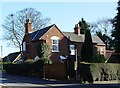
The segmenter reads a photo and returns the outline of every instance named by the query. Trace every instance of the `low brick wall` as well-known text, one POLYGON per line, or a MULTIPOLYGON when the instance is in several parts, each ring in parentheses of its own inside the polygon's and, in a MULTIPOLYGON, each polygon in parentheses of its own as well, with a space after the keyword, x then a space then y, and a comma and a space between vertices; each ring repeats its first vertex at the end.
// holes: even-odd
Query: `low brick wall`
POLYGON ((62 80, 66 79, 66 67, 65 63, 54 63, 52 64, 45 64, 45 78, 49 79, 53 79, 62 80))

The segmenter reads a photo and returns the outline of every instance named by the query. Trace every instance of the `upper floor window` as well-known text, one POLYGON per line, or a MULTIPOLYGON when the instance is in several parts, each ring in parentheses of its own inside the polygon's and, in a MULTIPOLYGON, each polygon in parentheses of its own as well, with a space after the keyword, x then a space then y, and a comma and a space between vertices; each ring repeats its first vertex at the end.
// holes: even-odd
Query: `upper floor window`
POLYGON ((75 55, 75 45, 70 45, 69 47, 70 51, 70 55, 75 55))
POLYGON ((103 56, 104 52, 104 48, 100 48, 100 54, 102 54, 103 56))
POLYGON ((52 38, 51 36, 52 42, 52 52, 59 52, 59 38, 57 36, 53 36, 52 38))
POLYGON ((23 42, 23 51, 26 51, 26 42, 23 42))

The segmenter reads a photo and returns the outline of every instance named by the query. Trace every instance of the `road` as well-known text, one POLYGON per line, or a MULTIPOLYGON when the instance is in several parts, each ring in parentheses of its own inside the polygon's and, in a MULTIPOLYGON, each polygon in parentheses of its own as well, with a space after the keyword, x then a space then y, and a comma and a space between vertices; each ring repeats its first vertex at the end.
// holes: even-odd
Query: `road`
POLYGON ((73 84, 63 81, 65 82, 60 81, 50 80, 44 80, 39 78, 25 77, 13 75, 9 74, 5 72, 0 72, 0 85, 5 87, 1 87, 3 88, 54 88, 52 87, 57 88, 120 88, 120 84, 73 84))

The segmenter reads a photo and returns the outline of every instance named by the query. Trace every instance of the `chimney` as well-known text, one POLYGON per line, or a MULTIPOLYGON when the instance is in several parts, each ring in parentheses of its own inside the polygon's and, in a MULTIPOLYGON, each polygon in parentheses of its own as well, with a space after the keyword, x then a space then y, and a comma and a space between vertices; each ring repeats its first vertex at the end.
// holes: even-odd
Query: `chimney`
POLYGON ((32 32, 32 27, 31 23, 29 19, 27 19, 25 25, 25 34, 31 32, 32 32))
POLYGON ((78 35, 80 35, 80 28, 79 24, 76 24, 74 29, 74 33, 78 35))

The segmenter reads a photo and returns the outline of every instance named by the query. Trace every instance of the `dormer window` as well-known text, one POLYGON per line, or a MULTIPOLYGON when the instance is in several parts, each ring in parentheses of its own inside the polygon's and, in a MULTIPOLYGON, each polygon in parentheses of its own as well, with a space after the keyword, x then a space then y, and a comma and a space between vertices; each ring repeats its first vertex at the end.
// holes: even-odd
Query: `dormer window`
POLYGON ((59 52, 59 38, 57 36, 53 36, 52 38, 51 36, 52 42, 52 52, 59 52))

